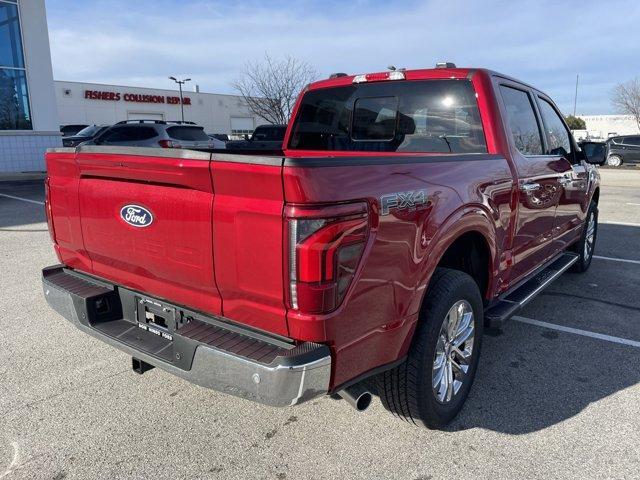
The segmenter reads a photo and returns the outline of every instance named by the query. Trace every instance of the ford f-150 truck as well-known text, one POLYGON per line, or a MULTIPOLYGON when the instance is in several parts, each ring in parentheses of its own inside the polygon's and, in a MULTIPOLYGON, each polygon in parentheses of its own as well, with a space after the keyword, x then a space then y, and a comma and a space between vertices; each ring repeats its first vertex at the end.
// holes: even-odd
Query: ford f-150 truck
POLYGON ((567 269, 583 271, 589 268, 596 240, 599 192, 599 172, 575 143, 557 107, 547 95, 532 86, 492 71, 448 66, 441 68, 335 76, 309 85, 299 97, 279 155, 225 154, 213 151, 92 146, 48 151, 45 209, 59 264, 43 269, 43 291, 51 307, 83 331, 131 355, 134 368, 139 374, 155 366, 201 386, 277 407, 298 404, 323 395, 344 399, 362 411, 377 394, 386 408, 406 420, 435 429, 444 426, 462 408, 475 376, 485 326, 499 327, 567 269))

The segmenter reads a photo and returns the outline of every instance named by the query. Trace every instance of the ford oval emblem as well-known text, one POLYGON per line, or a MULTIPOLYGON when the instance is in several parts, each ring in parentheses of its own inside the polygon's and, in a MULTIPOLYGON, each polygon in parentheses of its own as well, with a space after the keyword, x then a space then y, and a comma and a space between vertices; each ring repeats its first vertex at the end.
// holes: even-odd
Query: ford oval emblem
POLYGON ((153 216, 151 212, 142 206, 133 204, 123 206, 120 210, 120 215, 123 220, 130 225, 136 227, 147 227, 153 223, 153 216))

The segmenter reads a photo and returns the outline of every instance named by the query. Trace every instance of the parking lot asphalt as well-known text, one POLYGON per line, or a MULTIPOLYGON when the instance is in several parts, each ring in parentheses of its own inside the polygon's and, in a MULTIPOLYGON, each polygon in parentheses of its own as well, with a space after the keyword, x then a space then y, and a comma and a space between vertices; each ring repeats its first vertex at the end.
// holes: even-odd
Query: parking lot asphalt
POLYGON ((565 274, 501 331, 490 332, 485 339, 476 382, 463 410, 446 431, 430 431, 409 425, 386 412, 377 399, 365 413, 358 413, 345 402, 324 398, 289 409, 272 409, 197 387, 156 369, 140 376, 132 372, 128 356, 78 331, 46 306, 41 289, 40 268, 56 263, 42 208, 42 182, 0 182, 0 479, 127 478, 260 478, 281 479, 358 478, 436 479, 447 478, 640 478, 640 204, 640 171, 604 169, 596 257, 587 274, 565 274))

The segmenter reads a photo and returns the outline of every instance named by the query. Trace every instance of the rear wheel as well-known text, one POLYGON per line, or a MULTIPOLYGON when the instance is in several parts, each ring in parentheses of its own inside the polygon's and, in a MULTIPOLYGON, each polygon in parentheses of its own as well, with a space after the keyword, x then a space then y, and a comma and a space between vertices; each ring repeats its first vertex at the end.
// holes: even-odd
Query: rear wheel
POLYGON ((621 157, 617 155, 609 155, 607 158, 606 163, 608 166, 617 167, 621 166, 623 162, 621 157))
POLYGON ((589 267, 592 260, 596 242, 598 222, 598 211, 597 204, 593 201, 591 201, 585 221, 582 234, 579 241, 573 245, 572 250, 580 256, 577 262, 573 264, 571 270, 578 273, 586 271, 589 267))
POLYGON ((379 375, 377 379, 377 389, 384 407, 405 420, 431 428, 442 428, 460 411, 468 395, 475 376, 480 352, 483 327, 483 307, 481 295, 476 282, 466 273, 448 269, 437 269, 433 277, 420 314, 419 323, 406 361, 397 367, 379 375))

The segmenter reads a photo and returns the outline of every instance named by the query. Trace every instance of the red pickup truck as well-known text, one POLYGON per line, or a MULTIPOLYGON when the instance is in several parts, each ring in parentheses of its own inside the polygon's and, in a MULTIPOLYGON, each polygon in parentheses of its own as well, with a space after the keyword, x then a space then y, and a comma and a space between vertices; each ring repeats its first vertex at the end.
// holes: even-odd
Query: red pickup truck
POLYGON ((448 66, 442 68, 385 72, 351 76, 340 74, 309 85, 300 95, 279 156, 233 154, 175 149, 89 146, 47 152, 46 209, 50 232, 60 264, 43 269, 44 294, 50 305, 80 329, 130 354, 138 374, 156 366, 190 382, 273 406, 294 405, 324 394, 343 398, 362 411, 376 394, 388 410, 417 424, 439 429, 457 414, 468 394, 477 368, 484 327, 502 324, 565 270, 585 271, 590 265, 596 238, 599 191, 598 159, 588 159, 576 145, 557 107, 547 95, 524 83, 492 71, 448 66))

